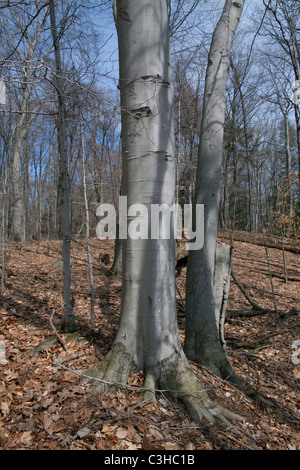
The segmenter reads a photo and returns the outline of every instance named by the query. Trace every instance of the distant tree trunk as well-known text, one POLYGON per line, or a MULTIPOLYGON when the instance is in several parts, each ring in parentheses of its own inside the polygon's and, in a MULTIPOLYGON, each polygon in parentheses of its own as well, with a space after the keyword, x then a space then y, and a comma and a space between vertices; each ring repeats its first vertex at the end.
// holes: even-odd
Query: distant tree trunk
POLYGON ((299 186, 300 184, 300 114, 299 107, 300 109, 299 103, 297 107, 295 104, 294 108, 295 112, 296 132, 297 138, 297 147, 298 165, 298 172, 299 186))
MULTIPOLYGON (((14 136, 14 140, 12 150, 11 180, 13 191, 13 212, 12 217, 11 236, 13 240, 18 241, 24 242, 25 237, 24 226, 24 211, 23 190, 21 173, 22 151, 22 143, 23 137, 21 128, 17 128, 14 136)), ((17 127, 20 125, 17 123, 17 127)))
POLYGON ((64 315, 64 328, 66 332, 73 332, 76 328, 71 296, 71 274, 70 251, 71 240, 70 225, 69 196, 69 175, 68 164, 67 137, 65 119, 64 92, 64 86, 62 74, 59 40, 57 33, 54 0, 49 0, 51 27, 55 55, 56 73, 55 79, 58 102, 58 137, 60 165, 58 195, 59 199, 58 204, 59 209, 60 228, 59 232, 62 238, 63 276, 63 293, 64 315))
POLYGON ((25 11, 26 7, 20 3, 16 16, 13 15, 14 21, 19 31, 19 33, 14 34, 10 24, 4 25, 2 35, 6 37, 10 43, 12 49, 15 51, 21 62, 23 73, 20 79, 22 86, 20 96, 18 100, 20 103, 14 130, 12 135, 11 156, 9 183, 12 187, 12 211, 11 234, 12 240, 16 240, 24 242, 26 236, 25 223, 26 218, 24 200, 25 196, 24 183, 25 179, 24 170, 22 167, 24 140, 30 124, 31 118, 29 112, 29 105, 34 73, 39 60, 35 60, 35 55, 41 34, 49 11, 46 8, 44 16, 40 13, 43 8, 42 2, 34 2, 37 9, 37 13, 34 17, 34 28, 32 38, 24 24, 25 11), (24 35, 24 47, 16 47, 16 39, 20 32, 24 35), (25 50, 25 54, 23 56, 23 50, 25 50))
POLYGON ((114 250, 114 258, 111 270, 114 276, 120 276, 122 273, 122 262, 123 254, 122 245, 122 241, 119 237, 119 224, 117 224, 116 233, 115 245, 114 250))
POLYGON ((290 141, 290 137, 289 122, 287 114, 284 114, 285 139, 286 157, 286 166, 287 190, 287 199, 289 216, 292 217, 293 211, 293 196, 292 192, 291 175, 291 158, 290 141))
POLYGON ((23 181, 21 169, 22 163, 23 148, 25 135, 27 131, 28 119, 27 113, 29 101, 31 85, 31 78, 33 71, 32 61, 35 48, 37 44, 37 37, 34 42, 27 41, 28 48, 26 60, 24 58, 24 71, 21 102, 12 141, 11 163, 11 178, 13 197, 13 211, 11 232, 13 240, 24 242, 25 238, 24 209, 23 186, 23 181))
POLYGON ((87 252, 88 264, 89 268, 90 286, 91 297, 90 304, 90 320, 92 324, 94 321, 94 312, 95 296, 95 292, 93 274, 93 266, 90 248, 90 229, 89 210, 87 193, 86 176, 86 164, 85 145, 84 138, 83 125, 81 121, 81 127, 82 149, 82 158, 83 180, 84 193, 85 213, 86 237, 87 252))
POLYGON ((205 87, 203 114, 198 160, 195 196, 195 203, 204 205, 204 244, 202 249, 189 251, 187 274, 186 299, 186 329, 185 350, 188 357, 199 360, 206 366, 222 377, 226 378, 232 374, 232 369, 224 351, 219 334, 219 327, 215 312, 214 291, 214 272, 221 183, 223 136, 228 70, 232 40, 243 9, 244 1, 234 2, 230 0, 226 0, 221 17, 215 29, 209 53, 205 87))

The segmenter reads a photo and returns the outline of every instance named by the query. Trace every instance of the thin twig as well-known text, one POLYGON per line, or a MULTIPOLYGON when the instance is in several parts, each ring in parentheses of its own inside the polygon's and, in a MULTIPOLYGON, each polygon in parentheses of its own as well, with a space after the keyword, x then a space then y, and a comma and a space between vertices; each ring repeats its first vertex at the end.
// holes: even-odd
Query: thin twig
POLYGON ((67 351, 67 348, 63 338, 60 336, 55 327, 53 323, 53 317, 55 313, 54 310, 50 318, 50 324, 60 344, 61 344, 65 351, 67 351))
POLYGON ((235 283, 239 288, 249 302, 256 311, 263 313, 268 313, 268 310, 261 307, 255 302, 247 292, 245 288, 244 288, 242 284, 237 278, 232 268, 231 273, 231 275, 235 283))
POLYGON ((79 370, 74 370, 67 367, 62 364, 61 360, 57 358, 55 362, 55 365, 59 366, 71 373, 72 373, 85 379, 92 380, 103 384, 107 387, 114 387, 121 388, 134 391, 143 391, 141 392, 149 391, 162 394, 166 393, 187 394, 202 393, 205 391, 209 391, 214 387, 206 388, 202 388, 198 390, 180 390, 162 389, 141 387, 118 382, 114 382, 106 381, 97 377, 93 377, 83 373, 79 370))

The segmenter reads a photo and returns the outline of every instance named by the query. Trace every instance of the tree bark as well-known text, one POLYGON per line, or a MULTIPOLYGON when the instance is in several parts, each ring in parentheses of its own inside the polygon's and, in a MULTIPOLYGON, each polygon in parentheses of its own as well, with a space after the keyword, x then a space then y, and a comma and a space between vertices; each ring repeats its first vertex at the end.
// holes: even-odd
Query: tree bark
POLYGON ((216 247, 214 277, 214 294, 215 316, 218 328, 220 342, 226 354, 226 346, 224 330, 226 308, 227 304, 229 290, 233 255, 233 250, 227 243, 217 243, 216 247))
POLYGON ((111 269, 112 274, 115 276, 121 276, 122 274, 122 261, 123 257, 122 242, 124 241, 119 238, 119 226, 117 223, 116 231, 116 235, 114 251, 114 258, 113 263, 111 269))
POLYGON ((62 250, 63 264, 63 293, 64 315, 64 328, 66 332, 73 332, 76 328, 71 297, 71 273, 70 250, 71 241, 70 226, 69 199, 69 178, 68 163, 67 140, 67 136, 65 118, 64 93, 64 86, 63 82, 61 62, 59 40, 57 33, 54 0, 49 0, 49 4, 52 36, 55 54, 56 76, 56 87, 58 102, 58 137, 60 161, 60 166, 58 192, 58 196, 60 199, 58 203, 59 211, 60 227, 59 231, 63 242, 62 250))
POLYGON ((86 241, 88 264, 89 268, 90 286, 90 322, 94 324, 94 313, 95 295, 95 291, 93 273, 93 266, 91 253, 90 246, 90 224, 89 209, 87 193, 86 170, 86 156, 85 147, 84 132, 82 118, 81 119, 81 130, 82 152, 82 160, 83 182, 84 201, 85 209, 85 215, 86 237, 86 241))
POLYGON ((219 210, 221 183, 223 136, 229 56, 233 37, 237 27, 243 9, 244 1, 234 2, 230 0, 226 0, 222 14, 214 32, 208 59, 203 109, 203 116, 199 149, 196 181, 195 204, 204 204, 204 244, 202 249, 190 251, 188 259, 186 295, 186 329, 185 350, 188 357, 199 360, 206 366, 223 378, 233 377, 233 372, 220 341, 218 322, 215 313, 214 290, 214 271, 219 210))

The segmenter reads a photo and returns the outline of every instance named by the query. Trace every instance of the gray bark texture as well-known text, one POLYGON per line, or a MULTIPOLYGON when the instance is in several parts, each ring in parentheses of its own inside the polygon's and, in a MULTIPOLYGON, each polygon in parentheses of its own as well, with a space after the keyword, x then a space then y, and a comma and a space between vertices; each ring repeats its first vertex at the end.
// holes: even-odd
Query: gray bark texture
POLYGON ((71 241, 70 224, 69 201, 69 178, 68 163, 67 136, 65 118, 64 93, 64 86, 62 74, 59 39, 57 32, 55 13, 55 5, 53 0, 49 0, 49 5, 52 35, 55 55, 56 77, 56 85, 58 104, 58 122, 57 126, 60 161, 60 165, 58 191, 58 197, 59 199, 58 208, 60 227, 59 233, 62 239, 63 275, 63 293, 64 315, 64 328, 66 332, 72 332, 76 330, 75 319, 73 312, 71 293, 71 266, 70 249, 71 241))
MULTIPOLYGON (((168 20, 165 0, 160 0, 154 3, 147 0, 138 2, 120 0, 115 3, 115 17, 119 41, 120 76, 119 85, 121 97, 122 119, 123 192, 127 197, 128 209, 134 204, 143 204, 147 209, 148 214, 141 214, 141 224, 150 227, 151 204, 166 204, 170 206, 174 203, 175 183, 175 169, 173 127, 173 90, 168 31, 168 20)), ((138 239, 134 240, 129 237, 123 241, 123 289, 121 319, 116 342, 129 352, 133 362, 138 369, 147 370, 168 357, 178 348, 175 295, 175 249, 174 236, 167 240, 138 239)), ((136 218, 135 214, 128 215, 128 227, 136 218)))
MULTIPOLYGON (((119 43, 120 77, 119 85, 121 94, 123 161, 123 193, 128 199, 128 208, 133 204, 144 204, 148 209, 148 214, 141 214, 140 225, 150 227, 150 204, 166 204, 171 207, 175 200, 175 166, 173 120, 173 85, 170 55, 168 15, 166 0, 139 0, 116 0, 115 14, 119 43)), ((125 386, 131 373, 140 370, 144 372, 147 398, 153 398, 156 389, 166 389, 184 402, 197 422, 204 417, 212 423, 217 415, 220 419, 234 418, 233 414, 214 404, 203 391, 184 354, 177 328, 175 274, 175 240, 171 233, 170 239, 154 239, 148 238, 134 240, 128 237, 123 244, 123 285, 121 315, 118 334, 110 351, 104 360, 85 373, 103 380, 94 390, 102 390, 109 384, 117 382, 116 387, 125 386)), ((128 227, 135 219, 129 214, 128 227)))
POLYGON ((231 0, 226 0, 222 14, 214 32, 209 54, 206 76, 203 112, 196 181, 195 198, 195 203, 204 205, 204 244, 202 249, 190 251, 188 259, 186 295, 186 329, 185 350, 188 357, 199 360, 206 366, 224 378, 228 378, 232 373, 231 367, 224 352, 220 338, 214 298, 214 272, 221 186, 222 164, 223 130, 225 115, 227 80, 230 54, 233 37, 239 22, 245 1, 235 2, 231 0))
POLYGON ((215 257, 214 280, 214 296, 215 316, 220 340, 223 348, 226 354, 226 345, 224 331, 225 316, 227 303, 230 284, 231 271, 233 254, 233 250, 227 243, 217 243, 215 257))

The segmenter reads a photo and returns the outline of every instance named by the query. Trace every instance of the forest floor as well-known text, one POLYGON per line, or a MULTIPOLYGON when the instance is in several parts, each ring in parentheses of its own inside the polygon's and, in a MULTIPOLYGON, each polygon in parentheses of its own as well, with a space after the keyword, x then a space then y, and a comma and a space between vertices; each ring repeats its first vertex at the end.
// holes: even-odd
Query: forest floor
MULTIPOLYGON (((255 312, 238 285, 232 281, 230 288, 225 330, 229 358, 238 376, 258 391, 270 403, 255 402, 229 383, 217 377, 198 363, 193 362, 192 366, 210 397, 243 417, 231 427, 219 422, 214 425, 197 425, 191 420, 183 407, 164 393, 157 394, 157 403, 145 402, 139 389, 144 381, 140 373, 132 376, 129 383, 134 386, 125 393, 94 395, 90 393, 93 384, 80 378, 76 371, 86 369, 100 360, 109 350, 118 328, 121 294, 121 279, 110 276, 109 267, 98 260, 107 252, 113 258, 113 244, 92 239, 95 292, 95 322, 90 324, 90 290, 87 260, 84 239, 72 242, 72 287, 79 338, 67 344, 51 342, 59 328, 62 318, 61 294, 62 290, 61 270, 54 264, 59 258, 59 242, 29 242, 22 249, 14 244, 6 270, 4 292, 0 299, 0 345, 5 346, 0 365, 0 449, 15 450, 163 450, 300 450, 300 425, 299 402, 300 374, 300 329, 299 312, 291 310, 300 306, 300 270, 299 253, 285 250, 287 273, 291 280, 284 281, 283 254, 281 248, 267 248, 253 243, 262 241, 258 235, 242 234, 234 242, 235 252, 233 266, 236 277, 248 294, 265 311, 255 312), (268 253, 276 302, 275 309, 267 259, 268 253), (51 341, 39 350, 33 349, 46 340, 51 341)), ((182 341, 184 337, 184 289, 186 268, 177 279, 178 291, 178 322, 182 341)), ((228 240, 225 233, 219 239, 228 240)))

